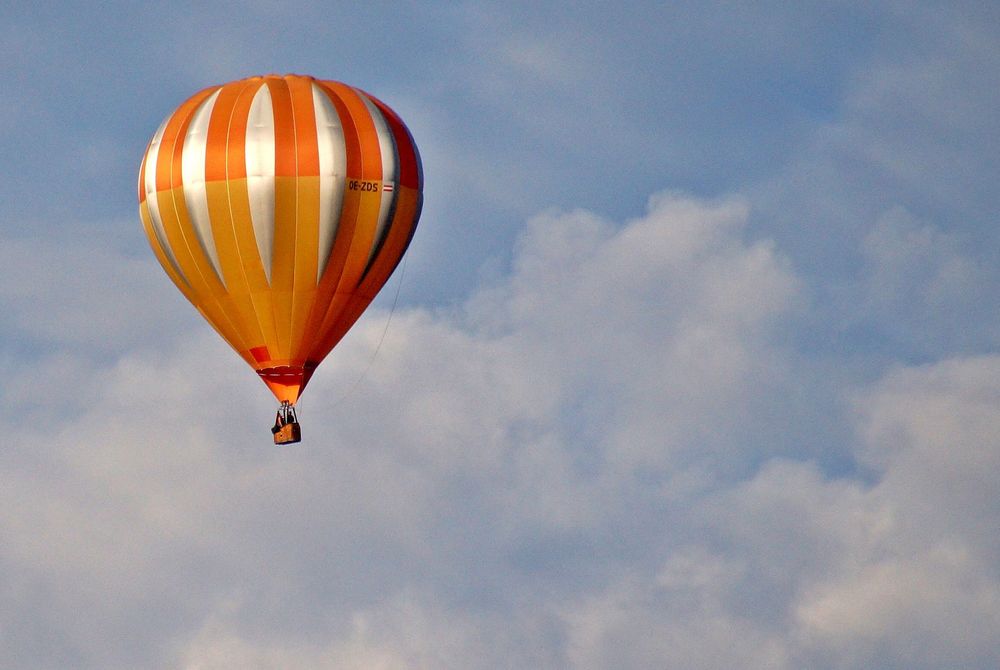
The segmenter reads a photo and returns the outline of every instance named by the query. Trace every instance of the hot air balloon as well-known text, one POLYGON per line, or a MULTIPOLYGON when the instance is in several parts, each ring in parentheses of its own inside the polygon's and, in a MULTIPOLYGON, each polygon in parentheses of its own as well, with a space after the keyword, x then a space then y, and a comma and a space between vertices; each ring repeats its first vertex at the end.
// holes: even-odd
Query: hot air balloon
POLYGON ((418 151, 406 126, 395 112, 372 95, 343 83, 296 75, 266 75, 209 87, 192 96, 167 117, 151 139, 141 164, 138 186, 140 217, 154 254, 171 280, 212 326, 256 372, 280 403, 272 431, 276 445, 297 442, 302 438, 294 407, 316 368, 360 316, 399 264, 416 228, 422 204, 422 170, 418 151))

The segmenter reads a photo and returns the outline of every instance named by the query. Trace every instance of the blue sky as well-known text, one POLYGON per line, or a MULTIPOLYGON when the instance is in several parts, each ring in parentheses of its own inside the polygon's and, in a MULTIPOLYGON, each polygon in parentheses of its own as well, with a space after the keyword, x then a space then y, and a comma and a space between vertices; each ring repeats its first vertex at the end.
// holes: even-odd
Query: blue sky
POLYGON ((15 668, 498 668, 994 668, 1000 665, 1000 404, 998 232, 1000 157, 1000 10, 980 3, 629 3, 423 3, 363 6, 256 2, 147 8, 131 3, 25 3, 0 11, 3 97, 0 101, 0 358, 8 369, 0 388, 0 666, 15 668), (267 72, 311 74, 360 86, 392 105, 409 125, 424 159, 426 201, 388 333, 373 364, 397 280, 318 371, 300 408, 305 442, 281 451, 269 445, 270 395, 172 287, 148 249, 137 215, 135 179, 145 144, 164 116, 200 87, 267 72))

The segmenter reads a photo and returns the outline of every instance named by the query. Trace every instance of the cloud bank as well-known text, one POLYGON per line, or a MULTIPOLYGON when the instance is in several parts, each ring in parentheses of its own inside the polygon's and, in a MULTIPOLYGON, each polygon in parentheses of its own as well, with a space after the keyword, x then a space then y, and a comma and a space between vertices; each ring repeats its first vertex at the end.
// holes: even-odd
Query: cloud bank
MULTIPOLYGON (((280 451, 268 445, 269 400, 239 361, 194 320, 153 332, 138 347, 135 333, 105 312, 106 346, 130 352, 117 357, 87 354, 95 334, 71 318, 61 331, 34 312, 15 287, 2 294, 15 331, 56 343, 20 369, 32 391, 6 384, 1 428, 9 438, 0 459, 0 657, 9 668, 246 667, 489 668, 503 667, 880 668, 992 667, 1000 663, 999 505, 991 478, 1000 464, 1000 357, 956 356, 919 366, 896 365, 874 376, 831 374, 829 363, 805 353, 787 333, 815 310, 814 296, 776 245, 747 235, 748 206, 739 199, 707 201, 664 192, 637 219, 614 223, 587 211, 548 211, 530 219, 519 239, 510 271, 451 309, 406 308, 397 312, 374 365, 365 372, 384 325, 384 310, 363 321, 319 371, 303 401, 304 444, 280 451), (47 410, 26 421, 30 397, 45 397, 47 410)), ((928 282, 937 283, 957 250, 922 247, 918 233, 912 246, 932 256, 928 282)), ((126 263, 129 281, 140 281, 154 265, 151 260, 126 263)), ((875 231, 865 253, 881 254, 880 240, 898 228, 875 231)), ((34 251, 72 261, 73 254, 50 247, 34 251)), ((114 278, 92 276, 95 293, 114 278)))

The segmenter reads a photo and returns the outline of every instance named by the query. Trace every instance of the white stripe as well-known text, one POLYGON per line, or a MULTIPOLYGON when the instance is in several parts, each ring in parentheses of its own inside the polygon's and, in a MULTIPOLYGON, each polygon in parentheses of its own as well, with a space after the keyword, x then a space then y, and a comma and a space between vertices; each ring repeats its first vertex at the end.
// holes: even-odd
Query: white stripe
POLYGON ((145 193, 152 227, 160 246, 176 272, 189 285, 191 284, 181 271, 176 257, 167 240, 166 232, 160 215, 156 187, 157 160, 163 134, 168 121, 172 117, 167 117, 152 138, 146 157, 145 180, 145 193))
POLYGON ((319 183, 320 193, 318 266, 317 283, 320 279, 328 264, 337 230, 342 208, 346 181, 346 145, 341 121, 331 101, 319 86, 314 83, 312 87, 316 124, 319 160, 319 183))
MULTIPOLYGON (((382 176, 383 184, 388 183, 395 185, 399 177, 398 156, 394 138, 386 120, 381 112, 364 93, 359 92, 359 96, 364 102, 374 122, 379 142, 382 164, 382 176)), ((381 196, 378 223, 367 263, 370 265, 375 254, 388 232, 389 216, 395 196, 395 192, 382 190, 381 196)))
POLYGON ((223 274, 212 232, 205 178, 205 170, 208 128, 212 110, 221 90, 221 87, 201 104, 193 116, 185 136, 182 154, 183 193, 186 207, 197 238, 202 250, 209 260, 219 280, 225 285, 223 274))
POLYGON ((271 282, 275 221, 275 130, 272 100, 266 83, 256 92, 250 107, 247 126, 245 149, 247 181, 251 219, 257 246, 267 281, 271 282))

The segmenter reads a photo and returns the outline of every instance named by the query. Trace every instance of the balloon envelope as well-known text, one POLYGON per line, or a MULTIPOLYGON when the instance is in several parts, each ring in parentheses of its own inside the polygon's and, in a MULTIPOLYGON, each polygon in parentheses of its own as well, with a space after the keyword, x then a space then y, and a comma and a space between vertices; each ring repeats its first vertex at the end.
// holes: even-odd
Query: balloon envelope
POLYGON ((423 180, 419 155, 406 126, 388 106, 365 92, 342 83, 295 75, 264 75, 204 89, 190 98, 166 119, 150 141, 139 172, 140 216, 152 249, 163 268, 184 295, 263 380, 279 400, 294 404, 317 366, 368 306, 400 261, 414 233, 421 209, 423 180))

